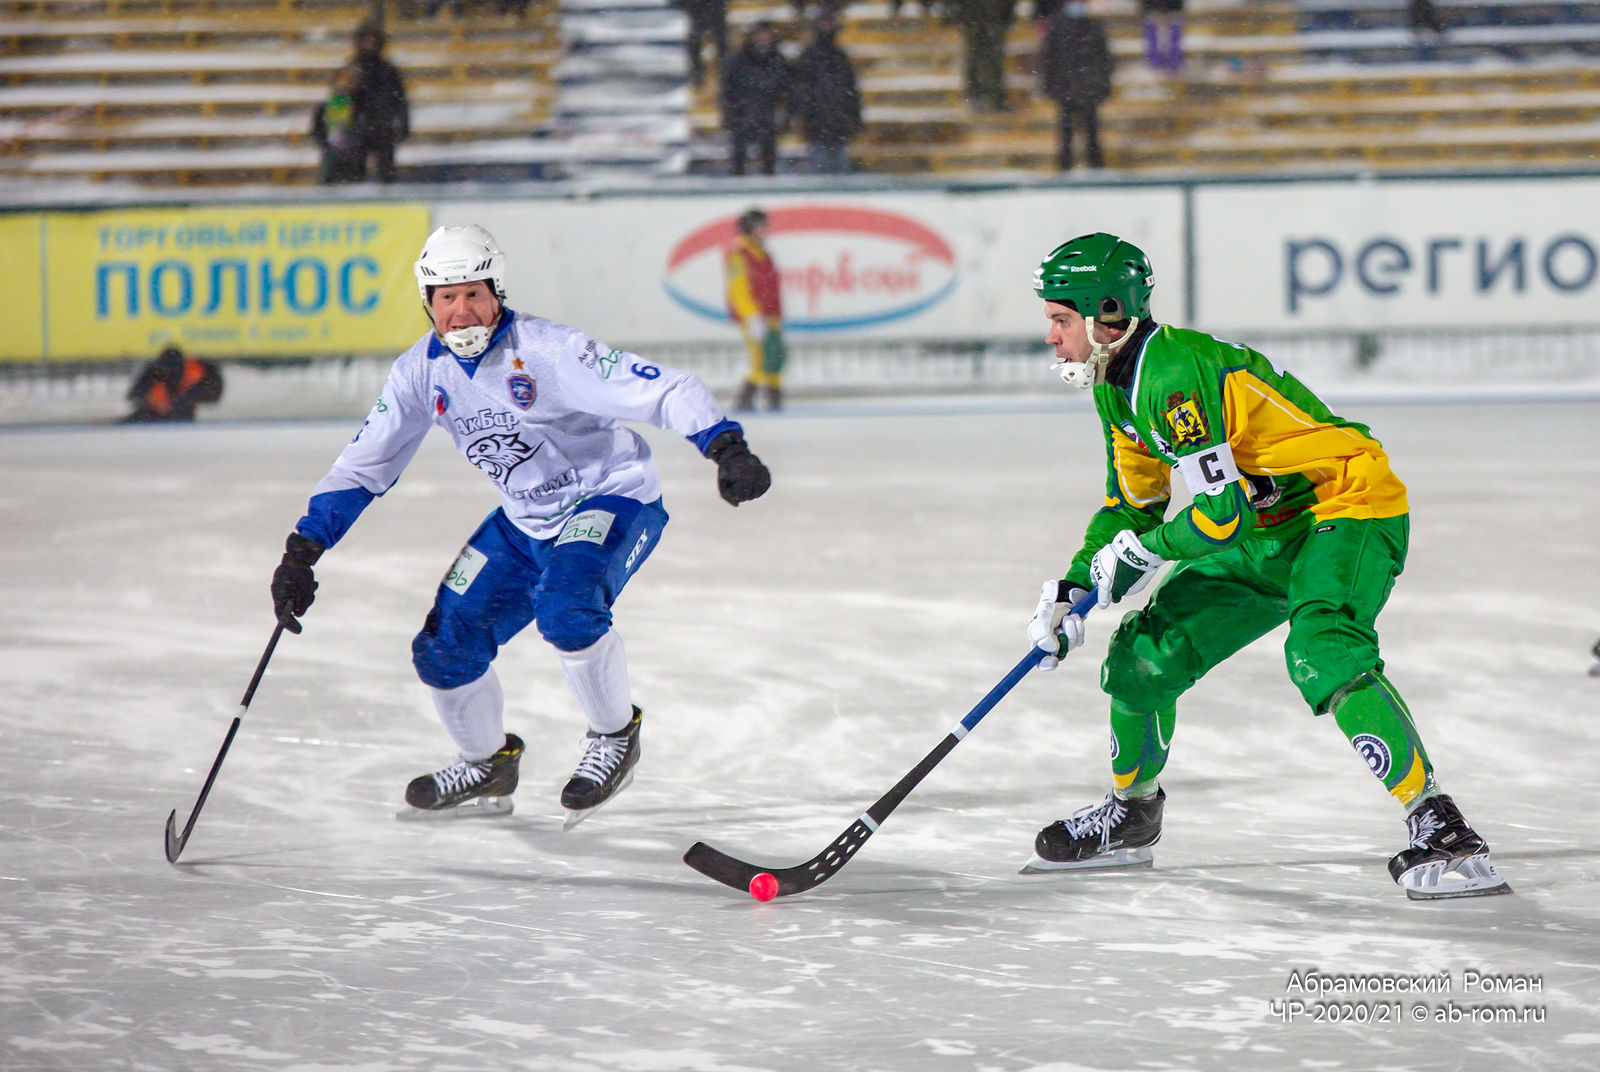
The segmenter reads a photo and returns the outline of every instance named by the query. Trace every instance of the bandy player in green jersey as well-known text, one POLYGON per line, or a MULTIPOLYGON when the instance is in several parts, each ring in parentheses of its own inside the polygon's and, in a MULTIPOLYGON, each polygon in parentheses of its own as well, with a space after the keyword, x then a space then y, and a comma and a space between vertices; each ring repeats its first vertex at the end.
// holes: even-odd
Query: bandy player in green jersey
POLYGON ((1093 233, 1062 244, 1048 255, 1034 274, 1061 376, 1069 385, 1091 390, 1103 427, 1107 458, 1107 493, 1063 579, 1045 582, 1029 638, 1046 651, 1045 670, 1084 641, 1084 622, 1069 609, 1094 589, 1102 609, 1144 588, 1165 564, 1174 564, 1142 610, 1126 615, 1111 639, 1101 683, 1110 698, 1113 790, 1103 800, 1041 830, 1028 871, 1149 864, 1160 831, 1165 796, 1158 779, 1169 755, 1178 698, 1214 666, 1286 621, 1290 628, 1284 652, 1290 677, 1316 715, 1329 715, 1386 788, 1406 810, 1411 844, 1389 862, 1390 873, 1414 900, 1511 892, 1489 861, 1488 847, 1439 786, 1408 707, 1384 674, 1375 621, 1405 563, 1408 541, 1408 496, 1381 446, 1364 426, 1336 416, 1306 387, 1253 350, 1195 331, 1158 324, 1151 316, 1152 269, 1143 251, 1115 236, 1093 233), (1181 475, 1194 501, 1167 520, 1173 469, 1181 475))

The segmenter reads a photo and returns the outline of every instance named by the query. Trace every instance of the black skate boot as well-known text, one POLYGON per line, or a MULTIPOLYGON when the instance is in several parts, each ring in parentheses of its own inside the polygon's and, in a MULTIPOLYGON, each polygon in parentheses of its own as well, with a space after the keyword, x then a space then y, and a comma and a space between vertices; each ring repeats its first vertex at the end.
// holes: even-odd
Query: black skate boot
POLYGON ((397 816, 403 819, 506 815, 513 810, 511 795, 517 786, 519 761, 524 748, 523 740, 513 734, 507 734, 503 747, 485 760, 468 761, 458 756, 451 764, 439 771, 416 778, 407 785, 405 800, 411 807, 397 816))
POLYGON ((1597 641, 1591 650, 1591 653, 1595 660, 1588 670, 1590 676, 1600 677, 1600 641, 1597 641))
POLYGON ((643 711, 635 704, 632 719, 624 729, 614 734, 598 734, 591 730, 586 734, 584 754, 573 775, 561 792, 561 803, 567 812, 563 829, 568 829, 580 822, 630 784, 640 755, 640 729, 643 711))
POLYGON ((1110 792, 1099 805, 1088 806, 1044 828, 1036 838, 1035 855, 1020 872, 1026 874, 1046 871, 1137 866, 1153 866, 1153 846, 1160 838, 1165 792, 1159 789, 1153 797, 1122 799, 1110 792))
POLYGON ((1448 795, 1438 794, 1425 800, 1407 816, 1411 845, 1394 856, 1388 863, 1389 873, 1413 901, 1512 893, 1511 888, 1490 863, 1488 845, 1467 823, 1459 809, 1448 795))

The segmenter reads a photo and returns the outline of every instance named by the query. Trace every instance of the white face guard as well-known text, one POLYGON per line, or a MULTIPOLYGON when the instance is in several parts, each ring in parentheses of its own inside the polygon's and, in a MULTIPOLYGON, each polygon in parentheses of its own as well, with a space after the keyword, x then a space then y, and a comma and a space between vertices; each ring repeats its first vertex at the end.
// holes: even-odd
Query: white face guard
POLYGON ((442 342, 456 355, 464 359, 476 358, 487 349, 492 332, 491 328, 483 326, 471 326, 446 333, 440 336, 442 342))
POLYGON ((1131 336, 1139 323, 1137 318, 1130 319, 1127 330, 1122 337, 1113 343, 1101 343, 1094 338, 1094 321, 1084 318, 1085 330, 1090 347, 1090 356, 1084 362, 1071 362, 1058 357, 1051 367, 1070 386, 1086 390, 1105 382, 1105 374, 1111 357, 1122 342, 1131 336))

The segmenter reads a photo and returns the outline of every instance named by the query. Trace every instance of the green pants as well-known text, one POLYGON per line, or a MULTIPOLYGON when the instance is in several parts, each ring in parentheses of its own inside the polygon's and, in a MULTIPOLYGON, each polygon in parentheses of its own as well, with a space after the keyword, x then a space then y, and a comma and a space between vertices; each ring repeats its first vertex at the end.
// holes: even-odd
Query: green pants
POLYGON ((1378 520, 1339 519, 1318 523, 1289 541, 1253 540, 1212 556, 1180 563, 1158 588, 1146 608, 1126 616, 1116 632, 1102 671, 1102 686, 1109 695, 1137 710, 1154 711, 1167 707, 1217 664, 1286 621, 1291 625, 1284 652, 1290 677, 1310 706, 1320 713, 1334 693, 1364 672, 1381 667, 1375 621, 1403 567, 1408 541, 1408 517, 1378 520))
POLYGON ((1146 607, 1125 617, 1113 637, 1102 670, 1101 687, 1112 697, 1113 765, 1118 789, 1152 789, 1170 746, 1176 699, 1216 665, 1286 621, 1290 628, 1284 651, 1289 677, 1316 714, 1334 710, 1337 722, 1371 769, 1404 804, 1432 786, 1431 768, 1405 705, 1383 676, 1375 621, 1404 565, 1408 542, 1408 516, 1373 520, 1341 519, 1317 522, 1298 536, 1284 541, 1254 540, 1209 557, 1180 563, 1157 589, 1146 607))

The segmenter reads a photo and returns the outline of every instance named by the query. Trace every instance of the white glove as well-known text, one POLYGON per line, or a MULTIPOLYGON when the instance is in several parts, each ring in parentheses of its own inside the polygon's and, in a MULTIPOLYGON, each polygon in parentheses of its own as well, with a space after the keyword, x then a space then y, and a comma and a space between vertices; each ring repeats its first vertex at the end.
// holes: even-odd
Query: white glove
POLYGON ((1132 530, 1123 530, 1095 554, 1090 563, 1090 575, 1097 589, 1099 607, 1104 608, 1144 588, 1166 561, 1148 550, 1132 530))
POLYGON ((742 322, 741 327, 746 338, 759 342, 763 339, 766 331, 766 322, 760 315, 751 315, 742 322))
POLYGON ((1029 640, 1039 648, 1050 653, 1038 663, 1039 668, 1047 672, 1058 667, 1060 658, 1085 642, 1085 624, 1081 617, 1070 614, 1071 608, 1088 594, 1086 589, 1070 585, 1064 580, 1051 580, 1044 582, 1041 590, 1040 601, 1028 628, 1029 640))

